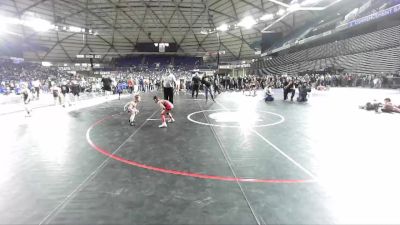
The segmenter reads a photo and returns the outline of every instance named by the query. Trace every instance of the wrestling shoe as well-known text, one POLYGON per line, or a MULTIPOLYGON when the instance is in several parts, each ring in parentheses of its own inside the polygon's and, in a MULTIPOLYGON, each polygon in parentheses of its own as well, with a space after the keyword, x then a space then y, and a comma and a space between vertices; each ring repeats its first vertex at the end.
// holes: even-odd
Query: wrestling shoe
POLYGON ((130 121, 130 125, 132 126, 136 126, 136 124, 135 119, 134 121, 130 121))
POLYGON ((167 126, 167 124, 165 122, 160 125, 159 124, 159 128, 166 128, 167 126))

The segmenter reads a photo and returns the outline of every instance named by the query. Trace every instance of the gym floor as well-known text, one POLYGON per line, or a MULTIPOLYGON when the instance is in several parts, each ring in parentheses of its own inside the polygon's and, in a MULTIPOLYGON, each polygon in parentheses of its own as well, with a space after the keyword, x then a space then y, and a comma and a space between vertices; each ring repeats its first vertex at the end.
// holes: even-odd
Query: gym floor
POLYGON ((128 121, 129 115, 123 113, 122 109, 128 98, 71 110, 55 107, 36 109, 31 118, 24 118, 22 113, 0 116, 1 129, 0 186, 0 224, 240 224, 399 224, 400 181, 398 173, 400 169, 399 134, 400 114, 370 113, 357 107, 375 99, 381 101, 388 96, 398 103, 400 95, 399 90, 379 90, 348 88, 338 88, 325 92, 312 93, 308 103, 283 102, 281 91, 276 90, 276 102, 263 103, 261 91, 256 97, 245 96, 241 93, 224 93, 218 96, 215 103, 205 102, 204 95, 193 101, 190 95, 182 93, 175 97, 173 114, 176 122, 163 129, 158 128, 160 110, 152 100, 152 94, 143 94, 136 126, 130 127, 128 121))

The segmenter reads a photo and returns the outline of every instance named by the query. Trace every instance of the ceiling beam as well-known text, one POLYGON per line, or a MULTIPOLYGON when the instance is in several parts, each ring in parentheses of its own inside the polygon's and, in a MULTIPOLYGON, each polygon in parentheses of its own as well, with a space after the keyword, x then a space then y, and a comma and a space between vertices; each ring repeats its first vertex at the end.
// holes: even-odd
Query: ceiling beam
MULTIPOLYGON (((15 0, 12 0, 16 11, 19 19, 21 19, 22 14, 19 10, 19 9, 15 0)), ((25 41, 26 39, 26 34, 25 27, 23 26, 21 26, 22 32, 22 36, 25 41)), ((36 57, 39 59, 40 59, 40 56, 38 54, 36 50, 34 52, 36 57)))
MULTIPOLYGON (((206 10, 206 7, 204 7, 203 11, 199 14, 195 20, 196 21, 190 22, 189 22, 185 15, 182 12, 179 8, 177 8, 179 13, 181 14, 185 22, 189 27, 189 29, 193 34, 198 45, 198 47, 202 48, 205 51, 207 51, 200 43, 195 32, 193 31, 192 26, 193 24, 197 23, 198 20, 203 14, 206 10)), ((175 0, 171 0, 175 3, 173 4, 177 4, 173 1, 175 0)), ((182 39, 181 43, 182 43, 184 39, 182 39)))
MULTIPOLYGON (((136 20, 127 13, 128 12, 119 7, 113 2, 111 0, 107 0, 107 1, 115 6, 117 10, 121 11, 129 20, 135 24, 138 28, 144 32, 149 39, 150 40, 154 42, 154 41, 149 34, 145 31, 143 26, 139 24, 136 20)), ((129 6, 130 12, 133 12, 134 14, 134 10, 130 7, 132 6, 129 6)), ((146 12, 145 15, 146 17, 146 12)), ((145 20, 145 17, 144 18, 145 20)), ((143 24, 143 21, 142 22, 143 24)), ((137 40, 136 41, 137 43, 137 40)))
MULTIPOLYGON (((105 20, 100 16, 89 9, 88 8, 84 8, 86 12, 87 12, 94 17, 101 21, 105 24, 112 29, 114 29, 125 39, 133 46, 135 46, 134 42, 131 40, 124 34, 118 29, 114 26, 105 20)), ((75 4, 78 2, 71 2, 68 0, 58 0, 67 4, 75 4)), ((82 4, 81 6, 80 4, 79 7, 83 8, 82 4)))
MULTIPOLYGON (((118 14, 119 10, 117 10, 117 6, 119 5, 114 5, 116 10, 115 11, 115 15, 113 23, 113 28, 112 39, 111 44, 114 45, 115 33, 115 27, 117 23, 118 18, 118 14)), ((118 0, 118 4, 119 4, 121 0, 118 0)))
POLYGON ((21 10, 20 13, 21 15, 25 12, 31 9, 32 8, 36 7, 36 6, 45 2, 49 0, 41 0, 37 2, 21 10))
POLYGON ((152 13, 161 24, 166 28, 167 28, 167 30, 170 34, 175 43, 177 43, 177 41, 174 36, 169 30, 168 27, 159 17, 154 11, 151 7, 148 7, 148 3, 147 3, 143 0, 142 1, 142 2, 146 7, 146 8, 150 9, 150 10, 152 13))
POLYGON ((162 30, 162 35, 160 37, 159 42, 160 42, 162 41, 166 30, 172 28, 169 26, 171 21, 175 14, 177 10, 178 9, 175 9, 168 20, 167 25, 169 27, 164 27, 163 32, 162 30))
POLYGON ((221 45, 236 59, 238 60, 239 59, 238 56, 237 56, 224 44, 221 40, 221 45))
POLYGON ((238 19, 235 17, 227 14, 213 9, 209 9, 209 11, 213 12, 226 17, 232 20, 236 21, 238 19))
POLYGON ((265 8, 264 10, 263 6, 261 7, 252 3, 247 1, 248 0, 239 0, 242 2, 248 5, 253 7, 254 8, 258 9, 260 11, 265 12, 265 8))

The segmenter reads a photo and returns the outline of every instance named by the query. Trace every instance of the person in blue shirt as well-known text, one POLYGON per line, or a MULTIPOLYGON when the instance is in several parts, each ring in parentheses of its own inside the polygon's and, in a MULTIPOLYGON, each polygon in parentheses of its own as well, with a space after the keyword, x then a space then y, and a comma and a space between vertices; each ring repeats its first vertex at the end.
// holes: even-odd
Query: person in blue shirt
POLYGON ((124 88, 125 85, 123 81, 120 80, 117 85, 116 89, 119 96, 119 101, 120 99, 121 93, 123 92, 124 88))

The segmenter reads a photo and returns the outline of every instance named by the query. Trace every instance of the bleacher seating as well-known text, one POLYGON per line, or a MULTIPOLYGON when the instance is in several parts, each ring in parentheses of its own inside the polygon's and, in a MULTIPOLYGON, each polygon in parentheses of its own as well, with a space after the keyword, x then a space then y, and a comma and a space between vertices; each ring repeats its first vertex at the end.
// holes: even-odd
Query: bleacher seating
POLYGON ((119 68, 128 67, 140 67, 144 66, 147 68, 156 68, 157 66, 161 68, 173 67, 177 67, 189 70, 193 69, 197 67, 203 63, 202 58, 198 57, 184 56, 180 56, 158 55, 145 55, 141 56, 130 56, 119 58, 115 60, 115 66, 119 68))
POLYGON ((400 40, 400 26, 396 26, 390 28, 350 38, 321 45, 291 53, 285 55, 281 55, 266 61, 258 64, 259 72, 266 74, 282 74, 280 73, 296 74, 303 71, 323 69, 333 66, 345 68, 347 72, 374 73, 387 72, 393 73, 400 70, 400 60, 399 56, 400 40))

